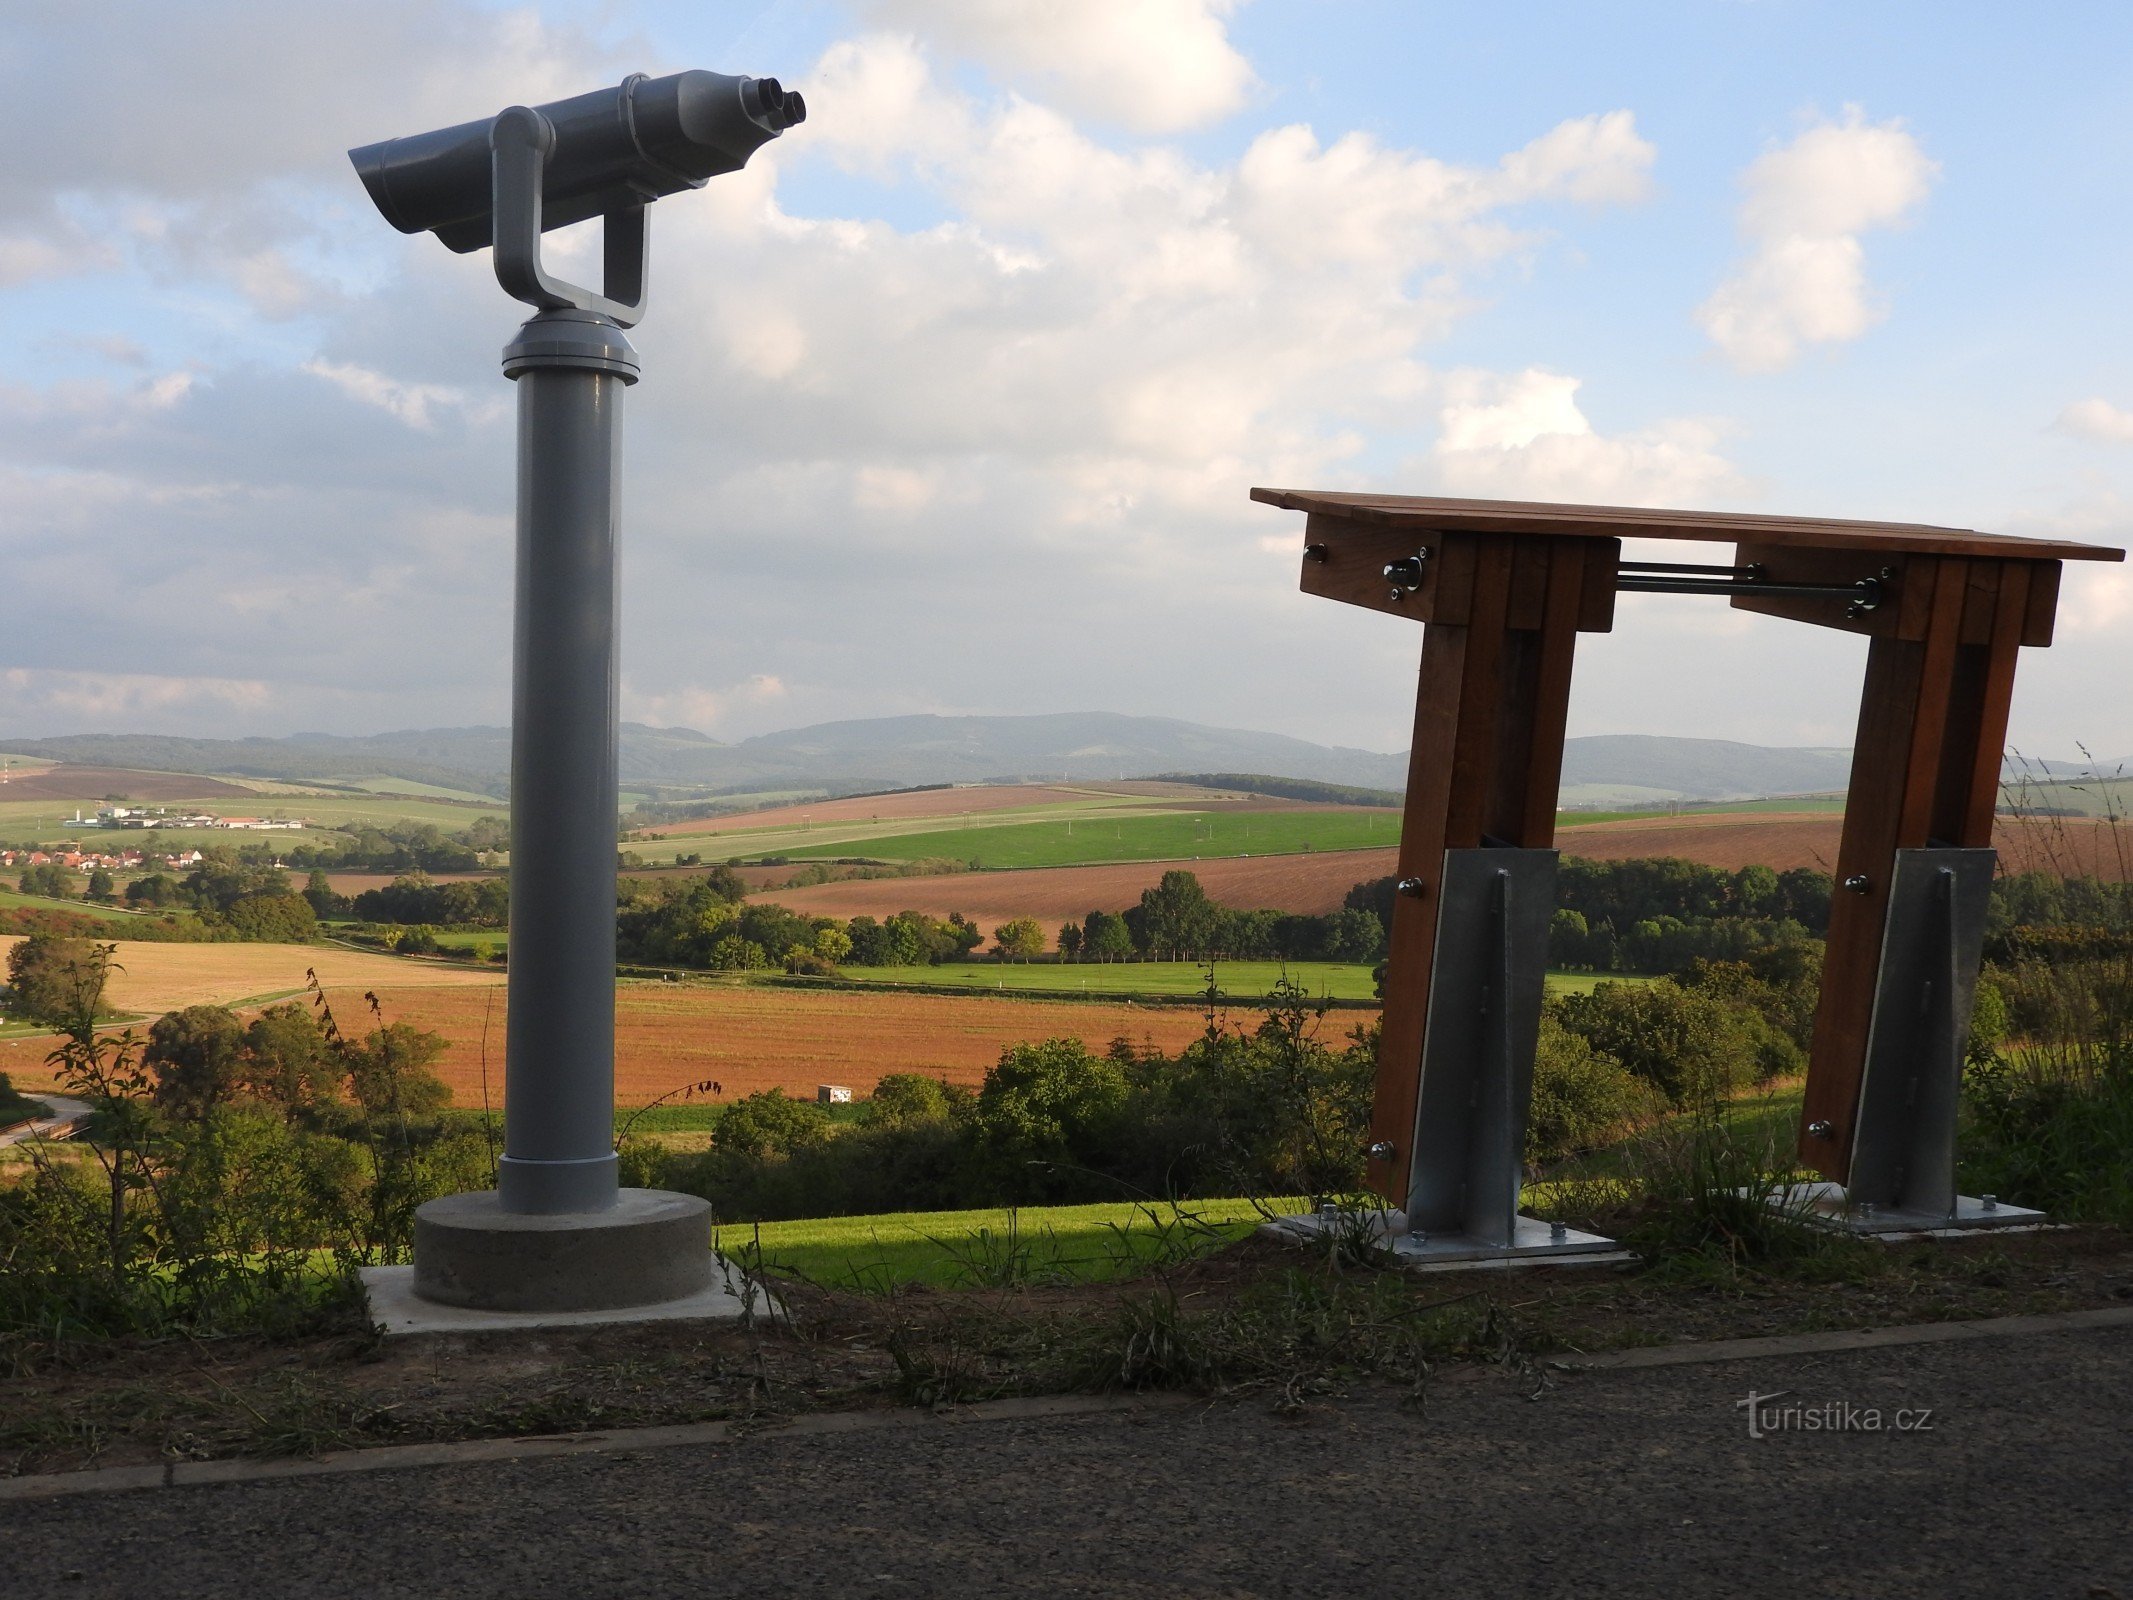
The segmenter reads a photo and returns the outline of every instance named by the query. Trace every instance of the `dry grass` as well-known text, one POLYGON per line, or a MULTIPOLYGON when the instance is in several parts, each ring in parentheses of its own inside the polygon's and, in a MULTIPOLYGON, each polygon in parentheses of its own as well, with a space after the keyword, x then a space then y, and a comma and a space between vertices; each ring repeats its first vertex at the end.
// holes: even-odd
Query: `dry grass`
MULTIPOLYGON (((315 969, 328 988, 356 993, 381 985, 494 986, 503 980, 496 970, 427 963, 335 947, 263 944, 190 944, 119 941, 108 996, 109 1003, 120 1010, 154 1014, 198 1004, 224 1004, 303 989, 308 969, 315 969)), ((0 967, 18 938, 0 938, 0 967)))

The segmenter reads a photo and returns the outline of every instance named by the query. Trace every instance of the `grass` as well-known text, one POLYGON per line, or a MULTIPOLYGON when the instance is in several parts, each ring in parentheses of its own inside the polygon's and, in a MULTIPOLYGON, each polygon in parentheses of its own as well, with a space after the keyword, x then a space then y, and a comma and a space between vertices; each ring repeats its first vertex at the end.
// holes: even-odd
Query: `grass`
POLYGON ((1069 1206, 893 1214, 725 1226, 717 1231, 720 1250, 782 1270, 827 1286, 879 1291, 917 1283, 937 1287, 1006 1287, 1018 1284, 1115 1281, 1167 1258, 1187 1259, 1249 1235, 1265 1211, 1299 1212, 1307 1208, 1302 1200, 1260 1202, 1235 1198, 1179 1202, 1118 1202, 1069 1206))
POLYGON ((938 858, 970 861, 991 869, 1016 869, 1122 861, 1228 857, 1390 847, 1398 843, 1400 818, 1394 812, 1361 808, 1349 810, 1295 811, 1219 814, 1203 810, 1168 814, 997 822, 860 840, 780 846, 775 852, 797 860, 860 854, 891 860, 938 858))

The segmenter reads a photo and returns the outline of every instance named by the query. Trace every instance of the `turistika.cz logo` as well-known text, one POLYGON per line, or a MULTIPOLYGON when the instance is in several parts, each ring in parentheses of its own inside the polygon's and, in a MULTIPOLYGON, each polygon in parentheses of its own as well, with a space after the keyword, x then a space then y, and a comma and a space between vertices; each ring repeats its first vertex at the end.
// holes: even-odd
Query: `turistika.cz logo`
POLYGON ((1751 1391, 1747 1397, 1735 1402, 1735 1409, 1745 1411, 1749 1436, 1757 1440, 1782 1432, 1862 1433, 1889 1432, 1913 1433, 1934 1430, 1934 1407, 1906 1407, 1888 1411, 1835 1399, 1811 1404, 1796 1400, 1782 1404, 1794 1392, 1782 1391, 1767 1394, 1751 1391))

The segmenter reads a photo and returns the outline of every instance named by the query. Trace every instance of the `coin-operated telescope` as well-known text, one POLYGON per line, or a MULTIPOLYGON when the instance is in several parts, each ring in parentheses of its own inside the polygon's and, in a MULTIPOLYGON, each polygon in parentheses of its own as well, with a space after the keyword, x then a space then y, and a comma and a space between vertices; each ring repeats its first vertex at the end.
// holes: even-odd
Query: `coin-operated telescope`
POLYGON ((774 80, 691 70, 657 79, 635 74, 616 87, 350 151, 357 172, 384 218, 405 233, 430 232, 456 253, 493 247, 496 276, 506 292, 536 309, 503 352, 504 374, 518 385, 518 493, 511 799, 511 892, 504 1137, 495 1190, 433 1199, 416 1213, 413 1293, 421 1300, 484 1310, 547 1311, 648 1305, 714 1294, 707 1206, 692 1197, 621 1187, 613 1138, 618 704, 617 551, 622 395, 642 371, 626 333, 645 312, 646 211, 651 202, 741 169, 756 150, 806 118, 805 102, 774 80), (552 278, 540 264, 543 231, 604 217, 603 281, 599 292, 552 278))
POLYGON ((538 306, 598 310, 628 327, 642 316, 646 204, 742 168, 755 150, 806 119, 805 100, 771 79, 696 70, 654 79, 634 73, 619 85, 532 108, 514 107, 490 118, 354 149, 349 155, 370 196, 388 222, 405 233, 431 232, 460 254, 495 245, 498 276, 509 294, 538 306), (606 279, 599 306, 584 303, 590 293, 546 278, 539 267, 538 234, 598 216, 607 218, 606 279))

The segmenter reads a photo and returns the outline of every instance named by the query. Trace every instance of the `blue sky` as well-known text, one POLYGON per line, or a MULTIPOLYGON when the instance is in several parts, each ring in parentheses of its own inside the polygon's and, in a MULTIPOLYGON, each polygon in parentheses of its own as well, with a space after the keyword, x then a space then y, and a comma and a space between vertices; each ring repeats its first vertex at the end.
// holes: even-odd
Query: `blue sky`
MULTIPOLYGON (((850 715, 1098 709, 1168 715, 1390 750, 1406 743, 1415 630, 1295 594, 1296 519, 1247 502, 1253 482, 1902 518, 2123 544, 2133 527, 2133 15, 2122 7, 1764 3, 1442 5, 1361 0, 812 0, 715 5, 204 0, 180 9, 111 2, 0 21, 0 122, 15 158, 0 179, 0 586, 13 597, 0 638, 0 738, 99 729, 232 735, 502 721, 507 709, 511 394, 494 361, 517 319, 485 266, 384 226, 345 166, 345 147, 649 72, 696 66, 777 76, 809 93, 812 119, 735 176, 660 205, 625 480, 625 715, 732 737, 850 715)), ((1695 734, 1804 745, 1849 742, 1860 651, 1855 640, 1650 596, 1583 649, 1573 731, 1695 734)), ((2119 569, 2070 572, 2059 646, 2025 659, 2012 738, 2034 754, 2133 754, 2133 587, 2119 569)))

